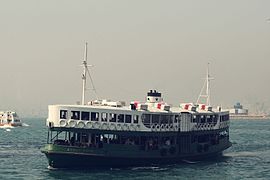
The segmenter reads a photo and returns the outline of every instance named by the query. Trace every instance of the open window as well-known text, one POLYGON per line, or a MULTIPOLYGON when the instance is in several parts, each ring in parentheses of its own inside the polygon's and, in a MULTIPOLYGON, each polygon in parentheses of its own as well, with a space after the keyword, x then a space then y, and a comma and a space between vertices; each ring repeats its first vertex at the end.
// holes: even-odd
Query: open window
POLYGON ((67 110, 60 110, 60 119, 67 119, 67 110))
POLYGON ((91 121, 98 121, 99 119, 99 113, 97 112, 91 112, 91 121))
POLYGON ((78 120, 80 119, 80 111, 71 111, 71 119, 78 120))
POLYGON ((87 112, 82 111, 81 114, 81 120, 89 120, 89 116, 90 114, 91 113, 87 112))

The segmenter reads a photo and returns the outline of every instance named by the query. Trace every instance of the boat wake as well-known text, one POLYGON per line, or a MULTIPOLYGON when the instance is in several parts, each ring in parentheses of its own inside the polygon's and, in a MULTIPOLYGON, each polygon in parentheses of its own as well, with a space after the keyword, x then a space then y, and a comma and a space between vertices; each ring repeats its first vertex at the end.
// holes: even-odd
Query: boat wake
POLYGON ((25 127, 31 126, 25 123, 22 123, 22 126, 25 127))
POLYGON ((185 160, 181 160, 185 163, 191 164, 195 164, 199 163, 199 161, 195 161, 185 160))
POLYGON ((139 171, 145 170, 160 171, 164 171, 168 169, 169 168, 163 168, 155 166, 151 166, 147 167, 135 167, 130 170, 139 171))
POLYGON ((223 156, 228 157, 258 157, 259 159, 258 152, 254 152, 242 151, 243 152, 238 152, 224 153, 223 156))

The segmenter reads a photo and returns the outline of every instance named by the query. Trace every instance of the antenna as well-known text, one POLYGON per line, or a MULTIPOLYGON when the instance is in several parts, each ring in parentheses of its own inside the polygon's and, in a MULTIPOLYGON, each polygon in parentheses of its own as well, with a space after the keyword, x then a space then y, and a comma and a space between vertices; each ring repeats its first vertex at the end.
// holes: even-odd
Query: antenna
POLYGON ((212 80, 215 78, 210 77, 209 68, 209 62, 207 65, 207 72, 205 81, 203 86, 200 92, 200 94, 197 100, 196 104, 199 104, 199 102, 201 98, 205 98, 206 100, 206 104, 207 106, 211 106, 210 99, 210 80, 212 80), (205 94, 203 94, 204 88, 205 90, 205 94))
POLYGON ((85 105, 85 93, 87 89, 86 86, 86 79, 87 73, 89 77, 95 93, 95 94, 97 98, 97 93, 95 88, 93 80, 90 74, 90 72, 88 68, 89 67, 91 67, 91 65, 87 65, 87 54, 88 56, 87 49, 88 44, 86 41, 85 46, 84 59, 82 64, 83 68, 82 81, 83 85, 82 83, 82 98, 81 105, 85 105))
POLYGON ((85 105, 85 99, 86 83, 86 70, 88 69, 87 64, 87 47, 88 43, 86 41, 85 46, 84 59, 82 64, 83 66, 82 82, 83 83, 82 86, 82 96, 81 105, 85 105))

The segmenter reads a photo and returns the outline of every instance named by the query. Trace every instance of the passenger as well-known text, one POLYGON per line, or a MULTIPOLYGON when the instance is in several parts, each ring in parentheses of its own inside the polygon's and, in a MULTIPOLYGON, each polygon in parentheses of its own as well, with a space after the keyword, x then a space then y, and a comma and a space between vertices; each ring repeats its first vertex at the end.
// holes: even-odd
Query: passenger
POLYGON ((170 146, 171 144, 170 140, 168 138, 165 143, 165 145, 170 146))
POLYGON ((71 137, 70 141, 70 145, 73 146, 74 146, 75 141, 75 137, 73 137, 75 136, 71 137))

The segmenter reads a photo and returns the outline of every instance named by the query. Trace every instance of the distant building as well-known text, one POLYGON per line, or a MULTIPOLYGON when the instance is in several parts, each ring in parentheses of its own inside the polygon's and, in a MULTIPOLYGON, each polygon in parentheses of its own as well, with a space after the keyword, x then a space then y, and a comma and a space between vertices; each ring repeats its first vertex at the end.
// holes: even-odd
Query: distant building
POLYGON ((233 109, 229 109, 230 114, 233 115, 248 115, 248 109, 243 109, 243 106, 239 103, 241 102, 237 102, 234 106, 234 108, 233 109))

